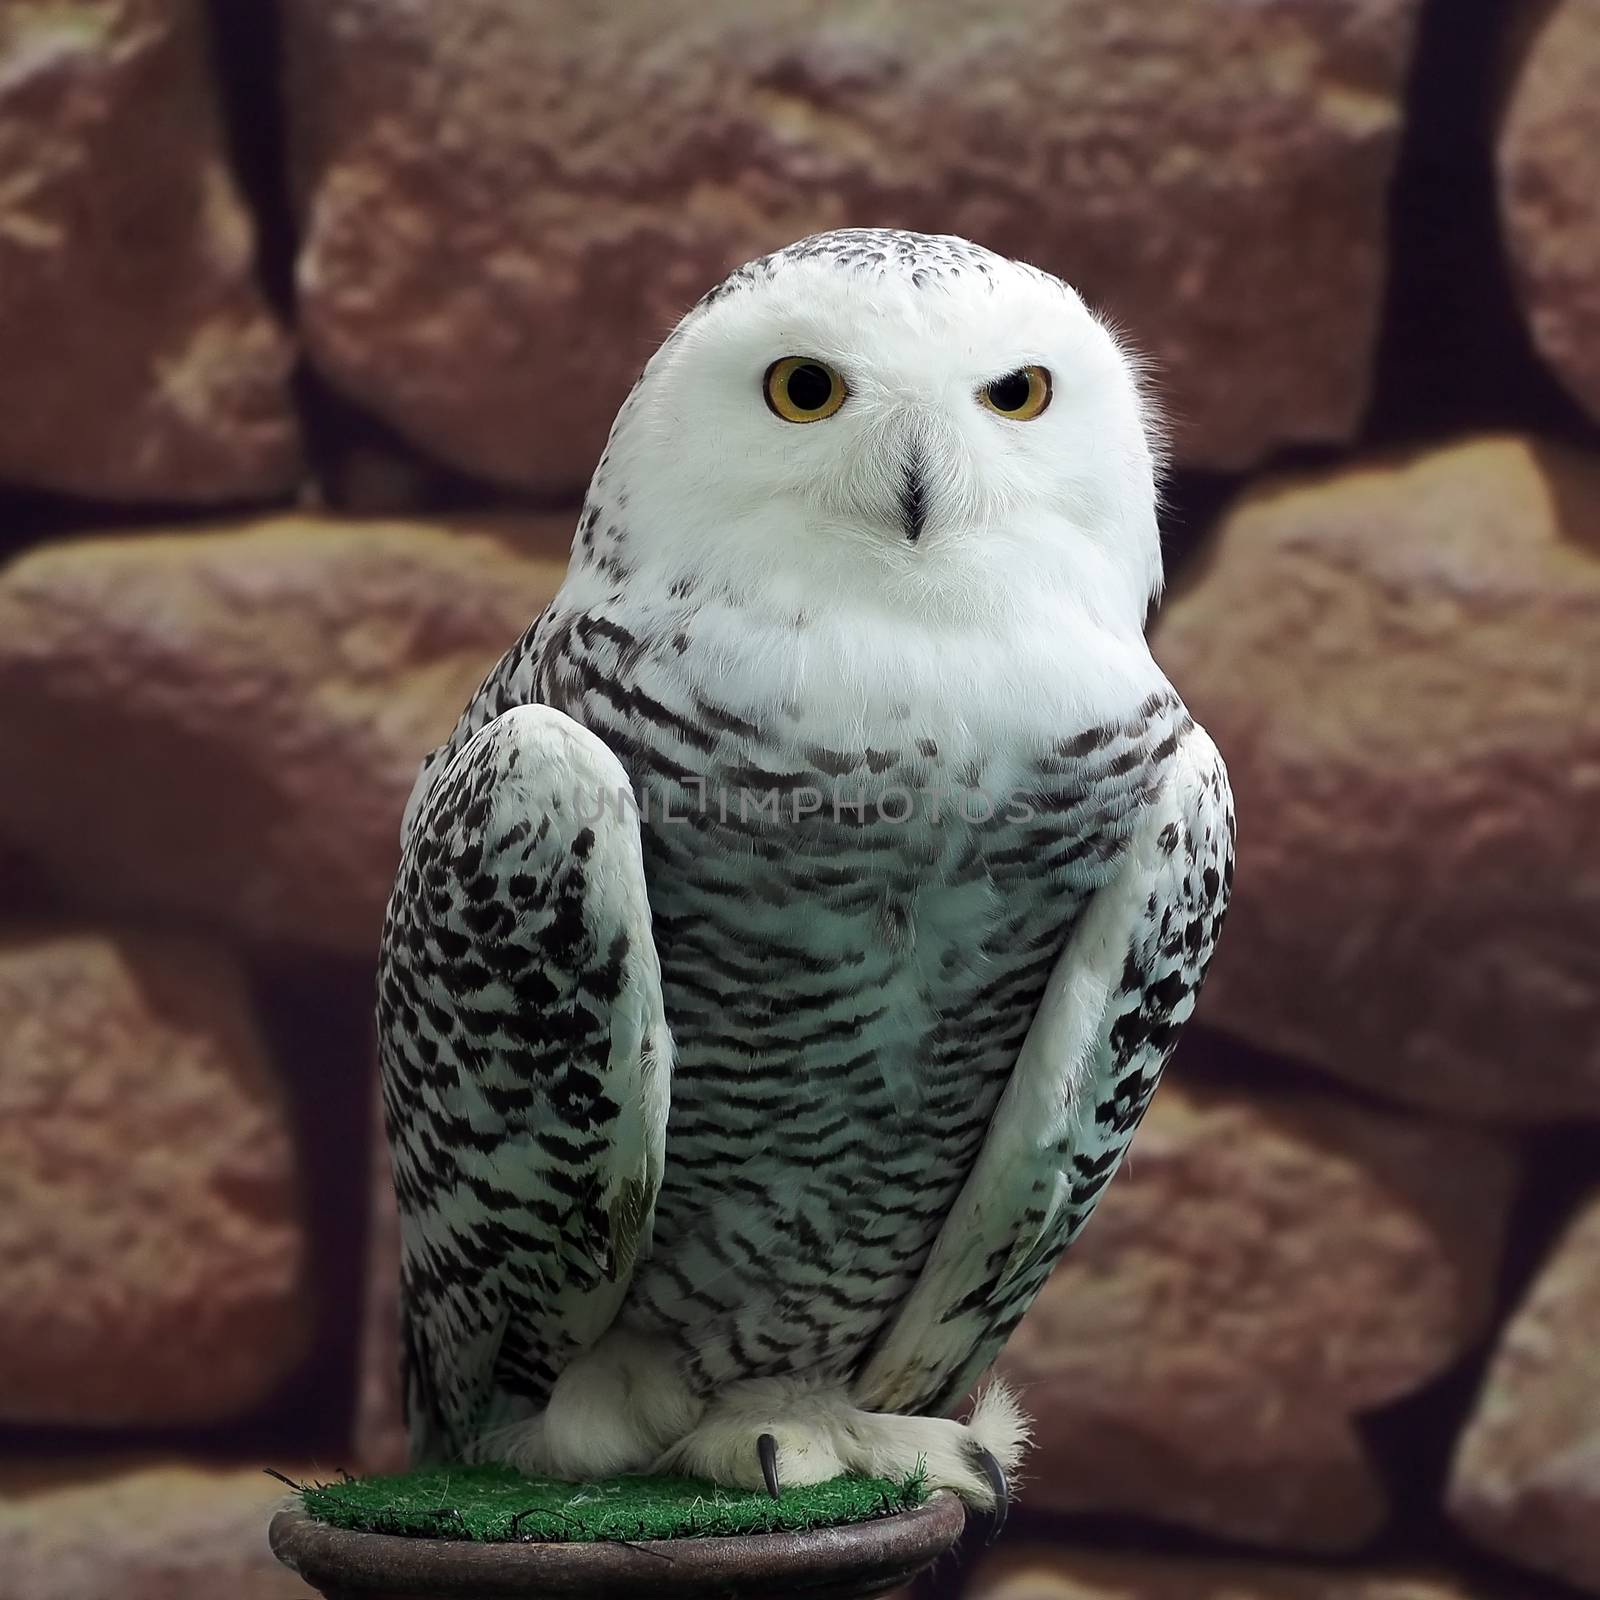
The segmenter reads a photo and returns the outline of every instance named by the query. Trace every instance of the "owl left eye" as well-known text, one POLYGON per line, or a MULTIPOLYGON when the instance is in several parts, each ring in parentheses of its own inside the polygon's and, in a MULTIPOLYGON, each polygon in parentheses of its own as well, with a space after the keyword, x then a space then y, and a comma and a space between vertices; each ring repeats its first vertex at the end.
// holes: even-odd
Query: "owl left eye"
POLYGON ((828 364, 816 358, 790 357, 775 361, 767 370, 764 380, 764 392, 769 409, 786 422, 807 423, 823 420, 835 414, 843 404, 848 392, 840 374, 828 364))
POLYGON ((1052 393, 1051 375, 1047 369, 1037 365, 1029 365, 992 381, 979 391, 978 399, 986 408, 1012 420, 1031 420, 1039 416, 1049 405, 1052 393))

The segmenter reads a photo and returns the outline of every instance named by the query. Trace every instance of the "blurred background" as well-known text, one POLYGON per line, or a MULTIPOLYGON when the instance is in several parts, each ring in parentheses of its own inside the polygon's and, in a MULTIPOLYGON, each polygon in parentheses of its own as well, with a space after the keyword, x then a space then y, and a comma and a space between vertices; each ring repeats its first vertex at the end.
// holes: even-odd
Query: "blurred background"
POLYGON ((302 1591, 264 1552, 268 1464, 298 1477, 395 1463, 394 1226, 375 1123, 369 1011, 377 933, 413 766, 558 583, 580 497, 614 410, 660 335, 729 266, 818 228, 873 223, 961 233, 1066 276, 1146 353, 1172 422, 1167 596, 1154 649, 1231 764, 1242 836, 1235 910, 1199 1014, 1124 1170, 1003 1359, 1039 1422, 1021 1505, 1000 1545, 943 1563, 926 1593, 989 1600, 1508 1600, 1600 1592, 1600 0, 1010 0, 847 0, 777 8, 714 0, 0 0, 0 1600, 283 1600, 302 1591))

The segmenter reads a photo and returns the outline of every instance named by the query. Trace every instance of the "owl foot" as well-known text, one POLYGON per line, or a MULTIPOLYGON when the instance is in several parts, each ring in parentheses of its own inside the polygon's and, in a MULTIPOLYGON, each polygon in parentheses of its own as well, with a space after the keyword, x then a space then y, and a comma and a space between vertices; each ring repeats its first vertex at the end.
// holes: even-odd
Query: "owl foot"
POLYGON ((484 1434, 467 1451, 468 1461, 501 1461, 531 1476, 551 1476, 579 1482, 647 1469, 669 1443, 687 1433, 698 1421, 705 1404, 690 1391, 671 1348, 630 1330, 613 1327, 594 1347, 574 1358, 556 1380, 545 1412, 484 1434))
POLYGON ((966 1423, 944 1418, 872 1412, 855 1407, 843 1386, 801 1379, 771 1378, 735 1383, 712 1401, 697 1424, 655 1462, 656 1469, 704 1477, 725 1485, 779 1494, 782 1487, 819 1483, 849 1472, 902 1480, 922 1468, 929 1489, 952 1489, 972 1508, 992 1515, 991 1538, 1003 1527, 1010 1497, 1007 1474, 1016 1468, 1029 1428, 1009 1390, 997 1383, 984 1390, 966 1423))
MULTIPOLYGON (((992 1452, 980 1445, 975 1445, 973 1453, 975 1463, 989 1485, 993 1498, 993 1506, 986 1543, 993 1544, 1002 1533, 1008 1517, 1010 1501, 1009 1486, 1004 1468, 992 1452)), ((777 1465, 777 1447, 773 1434, 763 1433, 757 1439, 757 1452, 768 1494, 775 1500, 781 1499, 781 1487, 777 1465)))

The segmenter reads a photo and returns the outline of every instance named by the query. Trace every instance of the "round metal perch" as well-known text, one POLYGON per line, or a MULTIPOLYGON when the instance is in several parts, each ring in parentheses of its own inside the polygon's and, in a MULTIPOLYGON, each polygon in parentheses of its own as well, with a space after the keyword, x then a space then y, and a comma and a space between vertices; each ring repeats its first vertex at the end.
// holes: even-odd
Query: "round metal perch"
POLYGON ((793 1595, 812 1600, 871 1600, 905 1583, 956 1544, 966 1516, 957 1497, 940 1491, 919 1507, 869 1521, 808 1531, 624 1542, 559 1543, 479 1542, 397 1536, 339 1529, 317 1521, 298 1508, 278 1512, 268 1533, 274 1554, 328 1600, 556 1600, 595 1597, 617 1600, 673 1595, 738 1600, 793 1595))

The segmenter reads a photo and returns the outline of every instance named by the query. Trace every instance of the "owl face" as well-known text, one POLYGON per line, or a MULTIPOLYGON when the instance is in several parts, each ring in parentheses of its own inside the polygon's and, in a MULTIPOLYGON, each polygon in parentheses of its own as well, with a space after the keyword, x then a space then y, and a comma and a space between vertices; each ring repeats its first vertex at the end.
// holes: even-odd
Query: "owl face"
POLYGON ((1065 599, 1118 622, 1142 616, 1160 578, 1151 436, 1132 364, 1106 329, 1061 280, 954 238, 849 230, 815 237, 737 272, 688 315, 652 362, 613 433, 616 472, 648 490, 656 525, 638 530, 645 547, 786 605, 794 593, 879 605, 944 610, 1065 599))

